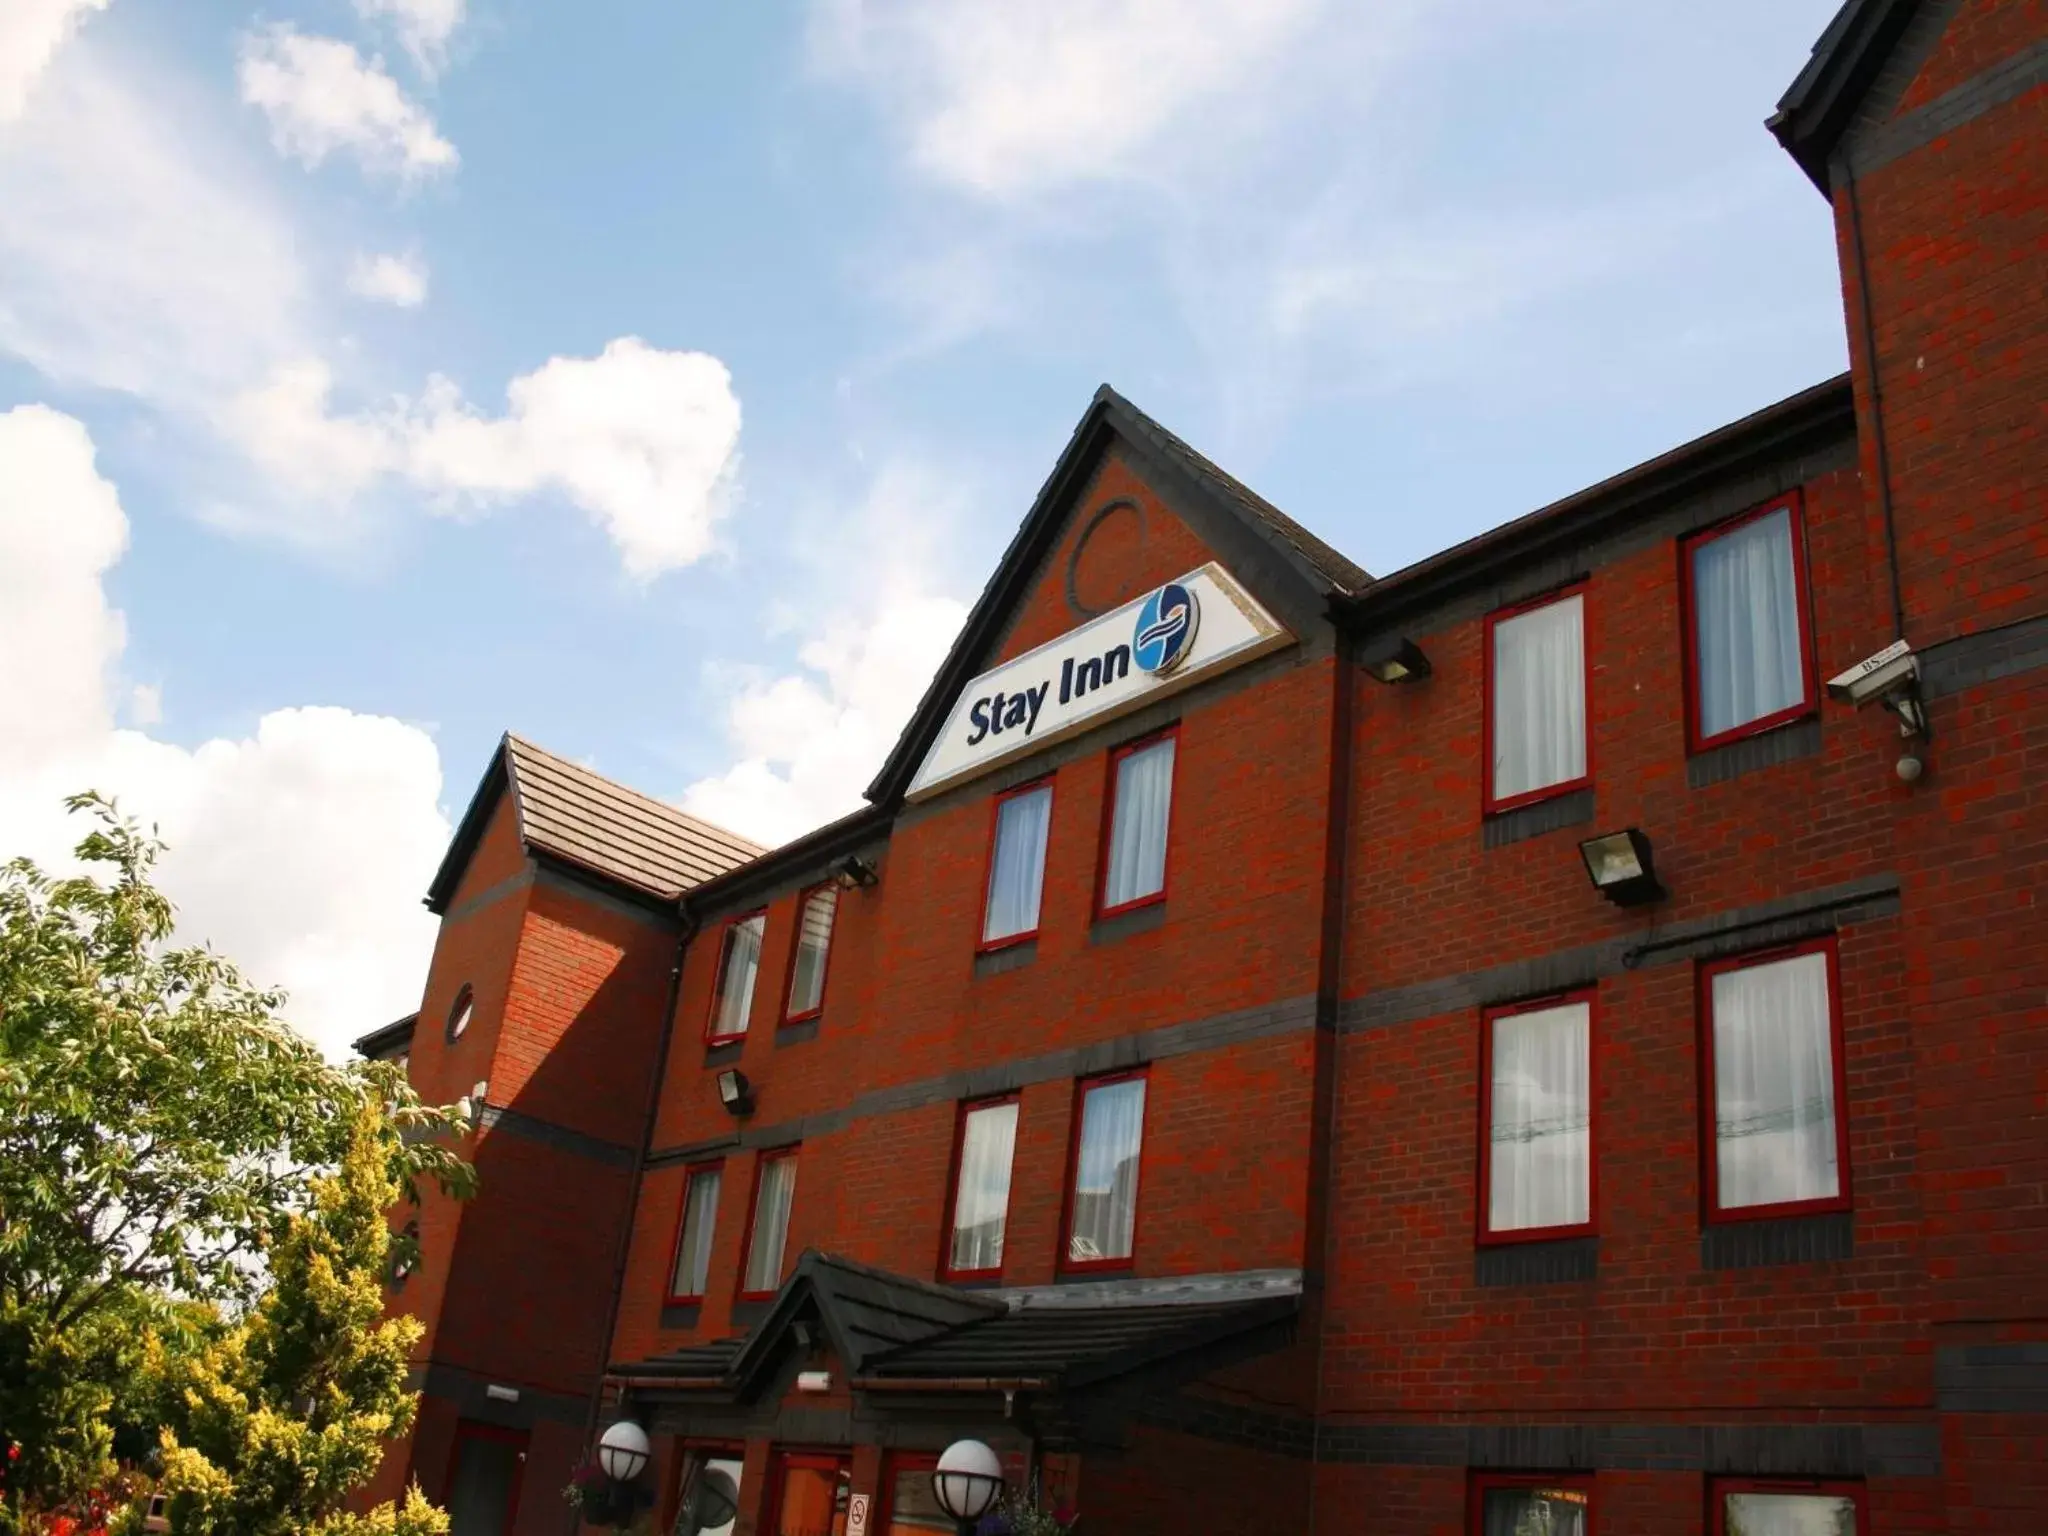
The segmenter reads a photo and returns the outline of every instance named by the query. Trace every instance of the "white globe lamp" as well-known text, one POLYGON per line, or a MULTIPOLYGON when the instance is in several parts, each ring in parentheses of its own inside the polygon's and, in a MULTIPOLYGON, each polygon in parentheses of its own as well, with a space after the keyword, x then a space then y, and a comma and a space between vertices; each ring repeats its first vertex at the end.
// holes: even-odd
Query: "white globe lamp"
POLYGON ((944 1512, 958 1522, 961 1532, 967 1534, 992 1506, 1003 1486, 1002 1464, 996 1453, 986 1444, 976 1440, 960 1440, 945 1449, 932 1474, 933 1496, 944 1512))
POLYGON ((651 1456, 651 1445, 645 1429, 632 1419, 621 1419, 606 1429, 599 1442, 597 1455, 600 1466, 607 1476, 619 1483, 631 1483, 647 1465, 651 1456))

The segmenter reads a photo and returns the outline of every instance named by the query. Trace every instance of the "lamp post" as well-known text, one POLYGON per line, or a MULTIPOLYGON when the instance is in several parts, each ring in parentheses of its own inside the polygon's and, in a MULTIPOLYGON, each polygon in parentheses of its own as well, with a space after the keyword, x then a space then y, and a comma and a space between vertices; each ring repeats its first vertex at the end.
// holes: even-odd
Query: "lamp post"
POLYGON ((961 1440, 946 1448, 932 1474, 933 1495, 942 1510, 956 1522, 961 1536, 971 1536, 977 1523, 990 1509, 1003 1486, 1001 1461, 990 1447, 977 1440, 961 1440))

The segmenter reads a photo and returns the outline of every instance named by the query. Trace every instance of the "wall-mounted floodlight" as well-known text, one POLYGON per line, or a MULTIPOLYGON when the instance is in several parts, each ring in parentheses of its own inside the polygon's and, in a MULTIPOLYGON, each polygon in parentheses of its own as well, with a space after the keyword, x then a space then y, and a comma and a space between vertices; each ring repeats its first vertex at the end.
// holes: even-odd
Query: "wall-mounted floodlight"
POLYGON ((1592 885, 1617 905, 1635 905, 1659 899, 1667 894, 1655 876, 1651 842, 1639 828, 1631 827, 1583 841, 1579 845, 1592 885))
POLYGON ((1430 675, 1431 665, 1425 653, 1411 640, 1399 636, 1383 639, 1366 648, 1360 658, 1363 668, 1378 681, 1384 684, 1396 684, 1417 681, 1430 675))

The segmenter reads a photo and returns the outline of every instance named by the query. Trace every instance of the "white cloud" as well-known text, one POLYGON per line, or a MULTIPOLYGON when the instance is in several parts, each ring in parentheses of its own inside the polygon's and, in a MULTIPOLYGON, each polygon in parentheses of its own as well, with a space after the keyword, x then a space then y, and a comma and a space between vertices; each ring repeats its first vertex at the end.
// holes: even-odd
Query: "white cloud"
POLYGON ((474 411, 451 381, 435 377, 418 401, 395 401, 381 412, 337 414, 330 409, 331 374, 318 360, 293 364, 274 373, 267 385, 238 397, 223 415, 224 426, 261 465, 308 494, 346 499, 385 475, 399 476, 457 510, 553 491, 591 515, 612 539, 629 574, 641 580, 695 562, 709 552, 737 474, 741 408, 724 364, 703 352, 663 351, 629 336, 614 340, 595 358, 556 357, 507 385, 508 412, 495 418, 474 411))
POLYGON ((127 525, 114 487, 96 472, 92 443, 80 423, 43 406, 24 406, 0 415, 0 655, 35 654, 38 665, 0 668, 0 853, 61 863, 83 828, 62 812, 62 796, 89 787, 108 793, 172 844, 159 878, 179 909, 182 939, 211 942, 260 984, 285 986, 293 996, 287 1015, 335 1055, 351 1037, 416 1007, 436 924, 417 904, 451 831, 438 808, 441 774, 437 748, 423 732, 400 721, 333 708, 280 709, 262 716, 249 737, 210 740, 191 750, 113 724, 123 630, 102 583, 126 544, 127 525))
POLYGON ((755 840, 776 845, 861 806, 863 792, 940 665, 966 617, 966 605, 949 598, 928 596, 894 601, 867 619, 836 625, 802 647, 799 672, 745 683, 729 701, 725 735, 739 758, 725 773, 692 783, 681 798, 685 809, 755 840))
POLYGON ((459 157, 454 146, 440 135, 430 115, 405 94, 376 57, 366 62, 353 46, 334 39, 301 34, 286 24, 244 37, 238 72, 242 100, 265 111, 276 149, 313 168, 334 152, 351 152, 366 169, 397 174, 409 179, 454 169, 459 157))
POLYGON ((388 18, 395 24, 401 41, 421 69, 432 75, 445 63, 448 42, 465 15, 465 0, 354 0, 357 12, 366 19, 388 18))
POLYGON ((0 11, 0 126, 23 115, 31 89, 67 38, 87 13, 104 9, 109 0, 10 0, 0 11))
POLYGON ((940 181, 986 196, 1005 197, 1118 173, 1127 159, 1217 95, 1240 92, 1274 56, 1303 33, 1324 0, 1007 0, 819 0, 812 26, 813 55, 825 72, 858 82, 899 119, 917 167, 940 181))
POLYGON ((351 265, 347 287, 357 296, 403 308, 416 308, 425 302, 428 290, 428 267, 417 253, 390 254, 359 255, 351 265))
POLYGON ((175 406, 245 381, 306 347, 305 287, 291 225, 217 130, 215 104, 163 73, 132 74, 110 67, 88 37, 71 43, 48 69, 25 116, 0 131, 0 346, 57 380, 122 390, 175 406))
MULTIPOLYGON (((681 798, 685 809, 760 841, 776 844, 854 810, 960 631, 968 606, 943 591, 943 530, 959 527, 974 499, 964 473, 948 474, 916 459, 896 458, 882 464, 858 505, 820 511, 790 542, 817 588, 858 596, 817 623, 815 608, 800 606, 769 613, 771 626, 805 623, 796 670, 776 677, 751 668, 713 667, 711 677, 726 693, 725 739, 734 759, 727 771, 689 784, 681 798)), ((785 591, 794 572, 783 571, 785 591)))

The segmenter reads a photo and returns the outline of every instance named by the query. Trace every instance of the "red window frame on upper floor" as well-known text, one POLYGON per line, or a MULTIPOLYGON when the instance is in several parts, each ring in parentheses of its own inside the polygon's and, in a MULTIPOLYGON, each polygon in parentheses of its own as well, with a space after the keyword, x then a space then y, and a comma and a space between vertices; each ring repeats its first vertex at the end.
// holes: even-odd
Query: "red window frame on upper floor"
MULTIPOLYGON (((719 1196, 711 1211, 712 1237, 714 1242, 719 1208, 724 1199, 723 1180, 724 1163, 721 1158, 692 1163, 686 1169, 678 1209, 665 1289, 664 1305, 671 1306, 700 1304, 705 1298, 705 1292, 679 1293, 675 1289, 678 1266, 683 1250, 692 1191, 698 1181, 706 1175, 717 1174, 720 1180, 719 1196)), ((710 1283, 707 1264, 706 1287, 710 1283)))
POLYGON ((1807 566, 1803 493, 1797 489, 1679 540, 1679 591, 1685 687, 1685 723, 1688 754, 1696 754, 1817 714, 1819 703, 1811 592, 1807 566), (1804 694, 1798 703, 1707 736, 1702 729, 1702 693, 1699 673, 1698 606, 1695 590, 1695 557, 1701 548, 1781 509, 1788 510, 1804 694))
POLYGON ((1142 1182, 1144 1165, 1145 1127, 1152 1107, 1149 1081, 1150 1065, 1077 1080, 1070 1127, 1070 1141, 1056 1269, 1061 1274, 1111 1273, 1131 1270, 1135 1264, 1142 1207, 1142 1182), (1133 1080, 1145 1082, 1145 1100, 1139 1124, 1138 1158, 1132 1186, 1132 1234, 1130 1255, 1094 1260, 1075 1260, 1071 1255, 1079 1166, 1082 1153, 1087 1097, 1094 1090, 1133 1080))
POLYGON ((996 951, 1037 939, 1042 928, 1045 893, 1045 875, 1050 856, 1051 817, 1057 802, 1055 773, 1049 773, 1003 791, 992 798, 984 866, 984 901, 977 927, 976 954, 996 951), (991 938, 985 937, 1002 810, 1004 803, 1041 790, 1047 794, 1047 825, 1046 846, 1041 855, 1039 904, 1034 925, 1029 929, 991 938))
POLYGON ((704 1030, 705 1045, 713 1047, 739 1042, 746 1038, 753 1008, 757 1004, 760 975, 760 957, 757 953, 755 965, 754 995, 749 1000, 748 1015, 738 1030, 720 1034, 717 1027, 726 988, 734 935, 741 926, 758 918, 762 923, 760 942, 765 949, 767 907, 760 907, 728 919, 721 932, 717 964, 704 1030))
POLYGON ((788 1224, 794 1213, 794 1198, 792 1193, 789 1210, 784 1217, 783 1250, 774 1285, 764 1290, 749 1290, 746 1285, 757 1234, 759 1203, 763 1174, 771 1164, 796 1158, 800 1150, 800 1143, 784 1147, 764 1150, 756 1158, 747 1206, 747 1221, 737 1278, 737 1300, 744 1302, 772 1299, 779 1291, 783 1273, 788 1267, 788 1224))
POLYGON ((1479 1143, 1476 1242, 1488 1246, 1596 1235, 1598 1231, 1599 1199, 1599 1097, 1597 988, 1589 987, 1538 998, 1483 1008, 1481 1018, 1479 1143), (1492 1156, 1493 1044, 1496 1021, 1575 1004, 1584 1004, 1587 1010, 1587 1220, 1581 1223, 1493 1231, 1490 1224, 1492 1156))
POLYGON ((1585 1536, 1594 1536, 1597 1529, 1595 1501, 1595 1478, 1588 1473, 1541 1474, 1474 1472, 1470 1479, 1468 1526, 1471 1536, 1485 1536, 1485 1502, 1488 1491, 1534 1489, 1568 1491, 1584 1495, 1585 1519, 1585 1536))
POLYGON ((1593 730, 1592 617, 1588 577, 1487 614, 1483 625, 1482 796, 1484 814, 1493 815, 1566 794, 1592 785, 1594 776, 1593 730), (1499 624, 1577 596, 1581 606, 1583 772, 1580 776, 1501 798, 1494 794, 1494 734, 1496 723, 1495 632, 1499 624))
POLYGON ((1732 1536, 1726 1523, 1727 1495, 1734 1493, 1774 1493, 1851 1499, 1855 1512, 1857 1536, 1871 1536, 1872 1530, 1868 1508, 1867 1485, 1859 1481, 1836 1479, 1813 1480, 1773 1478, 1711 1477, 1708 1481, 1710 1512, 1709 1536, 1732 1536))
POLYGON ((1178 785, 1180 722, 1176 722, 1112 748, 1108 756, 1103 815, 1099 833, 1094 915, 1098 920, 1167 901, 1172 873, 1172 808, 1178 785), (1106 904, 1110 863, 1110 852, 1120 788, 1120 772, 1123 761, 1141 751, 1167 741, 1173 742, 1173 762, 1169 782, 1169 798, 1160 889, 1114 905, 1106 904))
MULTIPOLYGON (((1021 1129, 1021 1095, 1015 1091, 991 1097, 961 1101, 957 1110, 943 1215, 938 1270, 940 1280, 947 1282, 1000 1279, 1003 1266, 963 1269, 953 1267, 952 1256, 958 1215, 957 1204, 968 1123, 974 1113, 1007 1105, 1017 1105, 1021 1129)), ((1004 1253, 1008 1257, 1006 1197, 1004 1253)), ((1011 1172, 1014 1180, 1014 1144, 1011 1172)))
POLYGON ((795 910, 795 924, 784 976, 781 1024, 785 1026, 814 1020, 822 1015, 830 964, 837 937, 838 904, 843 893, 834 881, 827 880, 805 887, 799 894, 795 910), (809 1009, 789 1011, 803 937, 806 911, 813 898, 822 892, 831 892, 834 901, 832 923, 827 934, 824 953, 821 959, 817 1003, 809 1009))
POLYGON ((1701 1189, 1705 1220, 1714 1224, 1846 1211, 1853 1208, 1849 1146, 1847 1085, 1838 944, 1834 934, 1700 963, 1697 969, 1698 1046, 1700 1061, 1701 1189), (1712 981, 1715 976, 1816 953, 1825 955, 1838 1179, 1838 1194, 1811 1199, 1724 1208, 1720 1203, 1715 1054, 1712 981))

